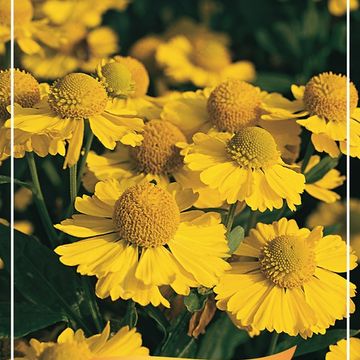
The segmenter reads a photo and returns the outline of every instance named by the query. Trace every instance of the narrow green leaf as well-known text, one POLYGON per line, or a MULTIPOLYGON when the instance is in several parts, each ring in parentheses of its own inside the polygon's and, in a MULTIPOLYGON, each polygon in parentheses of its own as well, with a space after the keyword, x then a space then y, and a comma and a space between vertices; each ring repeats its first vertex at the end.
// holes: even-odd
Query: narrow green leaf
POLYGON ((209 325, 205 334, 201 337, 198 350, 196 357, 204 359, 214 360, 221 359, 229 359, 233 358, 236 348, 250 339, 246 331, 237 329, 233 324, 226 313, 220 312, 218 318, 209 325))
POLYGON ((319 180, 325 176, 330 170, 337 166, 338 162, 338 158, 333 158, 329 156, 326 156, 315 166, 309 171, 305 174, 306 179, 306 183, 309 184, 313 183, 319 180))
MULTIPOLYGON (((32 184, 18 180, 19 179, 14 178, 13 180, 16 185, 27 187, 27 188, 32 189, 32 184)), ((3 184, 7 184, 11 183, 11 177, 2 175, 0 175, 0 185, 3 184)))
POLYGON ((227 236, 228 243, 229 249, 229 253, 232 254, 233 254, 240 244, 244 238, 245 234, 243 227, 239 226, 234 227, 232 230, 227 236))

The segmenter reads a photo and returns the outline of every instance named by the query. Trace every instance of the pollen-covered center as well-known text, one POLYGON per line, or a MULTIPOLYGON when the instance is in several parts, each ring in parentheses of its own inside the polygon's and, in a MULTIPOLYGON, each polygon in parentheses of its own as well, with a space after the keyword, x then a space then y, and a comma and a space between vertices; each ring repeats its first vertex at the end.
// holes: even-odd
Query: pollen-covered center
POLYGON ((258 127, 248 127, 240 130, 228 141, 226 149, 230 158, 242 167, 255 169, 264 168, 273 165, 278 162, 280 156, 274 139, 268 131, 258 127))
POLYGON ((131 74, 132 79, 134 83, 134 90, 130 97, 135 98, 145 96, 147 92, 150 82, 149 75, 145 67, 141 62, 136 59, 129 56, 125 57, 119 56, 115 56, 114 59, 117 62, 127 67, 131 74))
POLYGON ((174 125, 166 121, 154 119, 150 121, 145 125, 143 133, 143 141, 140 145, 131 149, 131 154, 135 161, 137 170, 138 172, 142 172, 148 174, 169 174, 176 170, 182 165, 183 161, 179 148, 174 145, 178 142, 185 142, 186 139, 183 133, 174 125))
POLYGON ((38 360, 70 360, 68 359, 75 360, 89 360, 93 358, 93 356, 86 343, 79 343, 73 342, 71 343, 66 343, 56 344, 52 346, 45 349, 40 356, 38 360))
POLYGON ((212 123, 218 130, 223 131, 234 132, 246 126, 253 126, 257 124, 263 111, 260 109, 261 101, 261 94, 260 89, 250 84, 240 80, 233 79, 225 82, 217 86, 212 92, 208 100, 207 107, 210 120, 212 123))
MULTIPOLYGON (((312 77, 305 87, 304 96, 303 100, 307 111, 309 111, 310 115, 317 115, 331 121, 346 122, 347 100, 346 94, 347 90, 347 80, 346 76, 334 74, 330 72, 326 72, 316 76, 312 77)), ((358 94, 357 90, 352 82, 350 82, 350 112, 356 108, 358 101, 358 94)))
POLYGON ((105 64, 98 68, 97 74, 100 80, 104 85, 109 95, 113 97, 127 97, 134 92, 134 84, 131 73, 125 65, 118 62, 113 61, 105 64))
POLYGON ((314 249, 308 244, 304 238, 299 237, 292 235, 281 235, 268 242, 262 249, 259 258, 261 270, 267 278, 277 285, 283 288, 292 288, 300 286, 310 278, 314 274, 316 266, 314 249))
MULTIPOLYGON (((14 26, 22 26, 30 22, 32 19, 34 11, 32 3, 30 0, 17 0, 14 3, 14 26)), ((11 26, 11 0, 0 0, 0 25, 3 25, 9 27, 11 26)))
POLYGON ((193 50, 192 59, 196 65, 207 70, 212 71, 220 71, 231 63, 231 59, 230 54, 226 47, 220 42, 203 36, 198 36, 193 41, 193 50))
POLYGON ((178 228, 180 220, 180 211, 173 196, 165 190, 151 183, 146 183, 133 186, 127 189, 120 197, 115 204, 113 216, 113 221, 115 228, 123 239, 142 247, 154 247, 164 245, 172 239, 178 228))
MULTIPOLYGON (((35 78, 30 74, 24 71, 18 69, 14 69, 14 102, 24 107, 30 108, 40 101, 40 89, 39 84, 35 78)), ((10 89, 11 87, 11 70, 6 70, 4 71, 0 71, 0 120, 4 120, 10 117, 6 107, 10 105, 11 95, 10 89)))
POLYGON ((80 119, 101 114, 105 109, 108 100, 106 91, 103 85, 99 81, 88 75, 81 73, 71 73, 54 82, 50 89, 48 100, 50 106, 57 115, 63 118, 69 118, 80 119))

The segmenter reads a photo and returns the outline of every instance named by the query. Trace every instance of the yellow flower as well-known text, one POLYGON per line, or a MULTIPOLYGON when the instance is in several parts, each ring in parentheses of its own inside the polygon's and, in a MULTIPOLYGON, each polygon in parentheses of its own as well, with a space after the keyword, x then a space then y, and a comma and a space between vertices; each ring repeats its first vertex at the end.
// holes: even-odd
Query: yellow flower
POLYGON ((64 76, 79 69, 83 71, 91 73, 95 71, 97 65, 101 59, 107 58, 118 51, 118 38, 116 33, 109 27, 102 27, 96 28, 88 32, 86 28, 78 23, 70 22, 65 24, 60 28, 65 42, 55 51, 52 49, 44 49, 44 54, 23 55, 21 59, 22 64, 25 68, 33 73, 36 77, 44 79, 56 79, 64 76))
POLYGON ((100 1, 96 0, 45 0, 41 6, 41 10, 55 25, 61 25, 67 22, 71 21, 90 28, 99 26, 102 20, 102 16, 107 10, 114 9, 120 11, 125 10, 129 3, 129 0, 104 0, 100 1))
POLYGON ((124 57, 118 55, 109 60, 102 60, 97 67, 97 75, 108 91, 109 95, 112 99, 109 109, 112 113, 121 115, 124 112, 133 114, 149 120, 160 117, 161 107, 158 100, 146 95, 148 90, 150 80, 148 72, 142 63, 136 59, 131 57, 124 57), (114 82, 114 79, 119 78, 120 73, 122 81, 114 82))
MULTIPOLYGON (((347 5, 347 0, 328 0, 328 8, 330 13, 335 16, 341 16, 345 14, 346 13, 347 5)), ((349 7, 350 11, 353 11, 358 9, 359 5, 358 0, 350 0, 349 3, 349 7)))
MULTIPOLYGON (((31 108, 15 107, 14 127, 25 132, 39 135, 46 134, 52 138, 66 139, 69 144, 65 160, 64 167, 73 165, 78 161, 83 140, 84 126, 84 120, 88 119, 93 133, 106 148, 113 149, 116 145, 115 141, 120 141, 133 147, 143 139, 137 132, 142 130, 143 122, 140 118, 116 116, 107 111, 108 97, 105 89, 102 84, 91 76, 81 73, 71 73, 53 83, 46 98, 35 107, 31 108)), ((5 126, 10 128, 10 121, 6 121, 5 126)), ((15 135, 15 142, 20 141, 15 135)))
POLYGON ((14 206, 15 210, 20 211, 25 211, 32 201, 32 191, 26 187, 22 187, 14 193, 14 206))
POLYGON ((200 207, 215 207, 219 206, 223 203, 217 191, 212 190, 202 184, 198 176, 184 166, 183 158, 180 154, 180 149, 175 144, 186 142, 186 138, 180 129, 171 123, 163 120, 153 119, 146 123, 142 133, 143 139, 141 144, 132 148, 118 144, 115 152, 109 152, 103 155, 96 155, 93 151, 88 154, 87 165, 90 173, 93 174, 92 181, 88 172, 85 178, 85 182, 90 190, 98 180, 104 180, 108 178, 122 179, 123 178, 135 178, 142 182, 144 178, 149 181, 155 181, 158 185, 165 186, 169 184, 172 177, 184 188, 191 188, 195 192, 199 193, 199 199, 195 202, 195 206, 200 207))
MULTIPOLYGON (((334 345, 330 345, 329 350, 329 351, 326 355, 325 359, 328 360, 335 360, 346 359, 347 357, 347 343, 349 340, 345 339, 343 339, 339 341, 334 345)), ((355 360, 360 359, 360 339, 352 337, 351 339, 350 337, 350 354, 349 360, 355 360)))
MULTIPOLYGON (((317 208, 308 218, 306 223, 308 227, 312 228, 321 224, 326 227, 334 227, 334 232, 344 238, 346 238, 346 203, 338 201, 330 204, 324 203, 320 203, 317 208)), ((359 224, 360 212, 360 199, 351 198, 349 203, 350 211, 350 243, 356 254, 360 254, 360 228, 359 224)))
POLYGON ((101 299, 111 295, 112 300, 130 298, 144 306, 148 304, 170 306, 159 290, 159 286, 170 285, 178 294, 187 295, 190 287, 202 286, 211 287, 217 283, 219 276, 230 266, 223 258, 227 257, 228 248, 225 236, 225 229, 218 214, 210 212, 206 213, 196 210, 183 212, 191 207, 196 200, 196 196, 190 191, 179 191, 179 184, 173 183, 166 189, 147 182, 133 185, 134 181, 123 180, 121 183, 114 179, 97 183, 93 197, 85 196, 76 199, 75 207, 80 213, 54 227, 70 235, 86 239, 70 244, 57 247, 55 251, 63 264, 70 266, 78 265, 77 271, 83 275, 96 275, 98 279, 96 293, 101 299))
MULTIPOLYGON (((300 335, 305 338, 310 336, 314 333, 324 333, 328 327, 346 316, 346 279, 335 273, 346 271, 346 245, 340 236, 332 235, 322 237, 322 227, 320 226, 311 231, 305 228, 299 228, 295 221, 282 218, 279 222, 275 222, 270 225, 258 223, 255 229, 250 230, 250 235, 246 237, 234 254, 238 256, 238 260, 230 264, 233 268, 222 276, 219 283, 215 288, 217 305, 220 309, 228 311, 240 327, 249 327, 254 333, 265 329, 269 331, 284 332, 292 336, 300 335)), ((351 270, 356 266, 356 256, 351 254, 351 270)), ((350 283, 350 293, 351 297, 355 296, 355 286, 350 283)), ((355 310, 351 300, 351 313, 355 310)))
POLYGON ((325 72, 311 78, 309 82, 304 86, 299 86, 293 85, 291 89, 296 101, 273 102, 269 101, 266 108, 271 114, 263 115, 263 119, 270 119, 274 120, 295 118, 305 118, 296 121, 307 129, 312 133, 311 139, 316 150, 320 152, 324 151, 333 157, 339 156, 340 152, 346 154, 346 141, 350 140, 350 156, 355 157, 360 157, 360 108, 357 107, 358 101, 358 93, 353 83, 350 82, 350 139, 347 140, 346 122, 347 101, 346 96, 347 81, 346 76, 334 74, 331 72, 325 72))
MULTIPOLYGON (((315 198, 328 203, 332 203, 340 199, 340 195, 335 192, 331 190, 342 185, 345 179, 345 176, 341 176, 341 173, 336 169, 331 169, 320 179, 312 183, 306 183, 305 187, 305 191, 315 198)), ((317 155, 313 155, 310 159, 305 169, 305 174, 315 167, 320 161, 320 157, 317 155)))
MULTIPOLYGON (((61 41, 61 35, 49 26, 46 19, 37 20, 33 20, 34 10, 31 0, 14 0, 14 39, 17 43, 22 51, 27 54, 42 53, 42 44, 55 48, 59 46, 61 41)), ((11 1, 7 0, 0 0, 0 44, 4 45, 6 42, 10 41, 11 35, 11 22, 10 9, 11 1)))
POLYGON ((65 329, 59 336, 56 343, 52 342, 40 342, 35 339, 30 339, 30 345, 23 351, 25 356, 14 358, 18 360, 85 360, 108 359, 114 359, 115 356, 145 356, 149 354, 149 350, 145 347, 141 346, 142 342, 141 335, 137 332, 135 328, 131 329, 127 326, 123 327, 114 335, 110 338, 110 325, 108 322, 102 333, 86 338, 83 331, 80 329, 75 332, 70 328, 65 329))
POLYGON ((159 45, 156 54, 156 60, 164 69, 165 73, 172 80, 179 83, 191 82, 200 87, 210 86, 214 86, 229 78, 234 78, 242 80, 250 81, 255 78, 255 70, 253 64, 248 61, 239 61, 232 64, 229 48, 218 37, 209 32, 199 32, 190 37, 179 35, 172 38, 169 41, 159 45))
POLYGON ((266 112, 263 109, 263 104, 268 98, 273 99, 283 99, 280 94, 269 94, 263 91, 259 88, 240 80, 230 80, 220 84, 214 89, 208 88, 194 92, 186 92, 179 96, 175 96, 164 104, 161 116, 163 119, 174 123, 174 124, 183 128, 188 140, 197 132, 207 132, 210 128, 219 131, 234 132, 246 126, 259 126, 269 131, 274 137, 281 153, 283 160, 288 163, 293 163, 298 156, 300 145, 300 126, 291 120, 286 120, 277 122, 262 120, 260 116, 266 112))
MULTIPOLYGON (((16 129, 14 133, 14 158, 23 157, 26 151, 33 151, 40 156, 45 156, 49 153, 53 155, 59 154, 64 155, 65 151, 63 140, 53 139, 46 134, 31 133, 16 129)), ((39 84, 35 78, 30 74, 14 68, 14 100, 16 109, 23 107, 32 108, 38 105, 46 90, 46 85, 39 84)), ((0 122, 1 126, 5 120, 10 119, 10 113, 8 112, 10 104, 10 76, 11 72, 9 69, 4 71, 0 71, 0 94, 2 95, 0 99, 0 122)), ((3 126, 0 130, 0 157, 3 159, 11 155, 10 142, 11 130, 3 126)))
POLYGON ((301 203, 300 195, 304 189, 305 177, 291 169, 281 159, 275 140, 269 132, 259 127, 245 127, 232 135, 228 133, 220 133, 208 134, 198 133, 193 137, 194 143, 183 152, 185 156, 184 161, 191 170, 200 171, 200 180, 211 188, 218 190, 223 198, 230 204, 240 201, 244 201, 254 210, 262 211, 282 208, 284 199, 291 210, 295 210, 295 206, 301 203))

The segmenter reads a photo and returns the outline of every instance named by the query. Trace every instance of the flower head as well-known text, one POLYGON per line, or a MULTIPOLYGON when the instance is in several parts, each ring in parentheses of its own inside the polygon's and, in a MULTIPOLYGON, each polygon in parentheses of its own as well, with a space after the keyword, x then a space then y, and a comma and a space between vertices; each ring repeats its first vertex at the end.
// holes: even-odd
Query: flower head
POLYGON ((95 360, 100 357, 103 359, 111 359, 116 356, 139 355, 148 355, 149 350, 141 345, 142 340, 140 335, 135 328, 130 330, 129 327, 123 327, 114 335, 110 338, 110 325, 108 322, 102 333, 86 338, 82 330, 78 330, 75 332, 70 328, 65 329, 59 336, 56 342, 40 342, 35 339, 30 339, 30 345, 23 351, 25 356, 16 358, 16 360, 66 360, 70 359, 75 360, 95 360))
POLYGON ((350 140, 350 156, 360 157, 360 108, 357 107, 358 101, 358 93, 356 88, 352 82, 350 82, 350 96, 349 100, 350 106, 350 139, 347 139, 346 122, 347 100, 346 96, 347 90, 347 80, 345 76, 330 72, 326 72, 312 77, 305 86, 292 86, 292 91, 296 100, 292 102, 290 101, 284 101, 280 102, 270 98, 265 107, 268 113, 262 116, 263 119, 273 120, 288 119, 292 118, 297 119, 297 123, 303 126, 312 133, 311 139, 316 150, 320 152, 326 151, 331 157, 337 157, 341 152, 346 154, 346 143, 350 140))
POLYGON ((326 355, 325 360, 333 360, 346 359, 348 355, 350 360, 354 360, 360 357, 360 339, 353 337, 349 338, 351 339, 343 339, 339 341, 334 345, 330 345, 329 347, 329 351, 326 355), (350 357, 347 351, 347 342, 350 341, 350 357))
MULTIPOLYGON (((314 333, 322 333, 337 320, 346 316, 346 280, 336 273, 346 271, 346 244, 339 236, 335 235, 322 236, 322 227, 318 226, 312 231, 305 228, 299 228, 295 221, 284 218, 270 225, 259 223, 242 242, 234 254, 236 258, 231 264, 232 269, 224 274, 215 288, 217 305, 220 309, 228 311, 234 322, 240 327, 246 328, 255 333, 265 329, 278 332, 284 332, 292 336, 300 335, 305 338, 310 336, 314 333)), ((350 254, 350 269, 356 267, 356 255, 350 254)), ((350 295, 355 296, 355 286, 350 283, 350 295)), ((354 305, 351 300, 351 306, 350 312, 354 312, 354 305)))
POLYGON ((226 133, 205 134, 199 133, 194 136, 194 144, 184 151, 184 162, 191 170, 200 171, 200 180, 211 188, 218 190, 223 198, 230 204, 238 201, 244 201, 254 210, 264 211, 268 209, 279 208, 283 206, 283 199, 287 202, 289 208, 294 210, 296 205, 301 203, 300 195, 303 191, 305 179, 303 175, 296 172, 288 167, 281 159, 275 140, 269 132, 259 127, 244 127, 233 135, 226 133))
MULTIPOLYGON (((15 111, 14 124, 15 129, 34 135, 47 135, 50 139, 67 140, 69 144, 65 160, 64 166, 75 164, 79 157, 83 139, 84 127, 84 120, 88 119, 92 131, 105 147, 113 149, 118 141, 134 146, 142 140, 141 133, 144 121, 134 116, 117 116, 107 111, 108 97, 106 90, 102 83, 89 75, 81 73, 71 73, 51 84, 48 93, 41 102, 32 108, 17 107, 15 111)), ((10 122, 6 121, 5 126, 10 128, 10 122)), ((23 139, 19 136, 19 141, 23 139)))
POLYGON ((220 222, 220 218, 216 213, 197 211, 183 211, 190 208, 197 198, 190 190, 181 190, 177 183, 170 184, 167 189, 145 181, 139 182, 132 180, 110 180, 97 183, 95 190, 95 195, 91 197, 85 196, 76 199, 75 208, 81 212, 55 227, 73 236, 87 239, 56 248, 56 253, 60 255, 61 262, 70 266, 77 265, 80 273, 84 275, 96 275, 98 279, 96 290, 98 296, 102 298, 109 296, 114 300, 121 298, 126 299, 130 298, 144 306, 151 303, 155 306, 162 304, 168 307, 169 303, 158 290, 161 285, 169 285, 179 294, 189 294, 189 287, 200 286, 211 287, 215 285, 219 276, 229 267, 225 260, 228 250, 224 227, 220 222))

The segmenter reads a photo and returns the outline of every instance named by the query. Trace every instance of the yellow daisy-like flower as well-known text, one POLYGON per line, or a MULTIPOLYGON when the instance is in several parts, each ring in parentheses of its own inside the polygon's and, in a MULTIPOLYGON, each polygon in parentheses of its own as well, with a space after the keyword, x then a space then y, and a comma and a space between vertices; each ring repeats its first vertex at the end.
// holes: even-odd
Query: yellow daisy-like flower
MULTIPOLYGON (((284 332, 292 336, 300 335, 305 338, 310 336, 314 333, 324 333, 328 327, 346 316, 346 290, 347 280, 335 273, 346 271, 346 245, 340 236, 334 235, 322 236, 322 227, 320 226, 311 231, 305 228, 299 228, 295 220, 282 219, 269 225, 258 223, 255 229, 250 229, 250 235, 246 237, 234 253, 238 258, 235 262, 231 263, 232 269, 222 276, 219 283, 214 289, 218 307, 229 312, 238 326, 251 329, 254 333, 265 329, 269 331, 284 332)), ((351 269, 356 268, 356 256, 351 253, 351 269)), ((355 296, 355 286, 350 283, 350 293, 351 297, 355 296)), ((354 312, 354 305, 351 300, 350 312, 354 312)))
POLYGON ((265 119, 270 119, 274 120, 295 118, 305 118, 296 121, 307 129, 312 133, 311 139, 316 150, 320 152, 325 152, 334 157, 339 156, 340 152, 346 154, 346 141, 350 140, 350 156, 355 157, 360 157, 360 108, 357 107, 358 101, 358 93, 353 83, 350 82, 350 139, 347 140, 346 120, 347 104, 346 97, 347 81, 346 76, 335 74, 331 72, 326 72, 315 76, 310 79, 306 86, 299 86, 293 85, 291 88, 293 94, 296 99, 294 102, 286 101, 281 103, 274 101, 269 101, 266 108, 270 114, 261 116, 265 119))
POLYGON ((144 178, 149 181, 154 181, 158 184, 166 187, 170 182, 172 177, 184 188, 191 188, 195 192, 199 193, 199 197, 194 206, 201 207, 217 207, 223 204, 218 192, 207 187, 200 181, 199 176, 185 167, 183 161, 183 157, 180 153, 181 149, 176 144, 186 142, 186 138, 180 129, 171 123, 163 120, 153 119, 146 123, 142 133, 143 139, 141 144, 132 148, 118 144, 115 152, 109 152, 103 155, 98 155, 93 152, 89 153, 87 161, 88 170, 94 175, 91 180, 88 172, 83 183, 91 190, 97 181, 112 178, 118 179, 127 178, 135 178, 142 182, 144 178))
MULTIPOLYGON (((40 156, 45 156, 49 153, 53 155, 59 154, 64 155, 66 151, 63 140, 54 139, 45 134, 34 134, 17 129, 15 130, 14 151, 14 158, 23 157, 26 151, 33 151, 40 156)), ((30 74, 24 71, 18 69, 14 69, 14 100, 16 109, 23 107, 28 108, 33 108, 38 104, 46 91, 46 85, 38 83, 36 79, 30 74)), ((6 120, 10 119, 10 114, 8 111, 10 104, 10 96, 11 70, 0 71, 0 124, 3 125, 6 120)), ((0 157, 3 159, 11 155, 10 142, 11 133, 9 128, 3 127, 0 130, 0 157)))
POLYGON ((255 78, 255 70, 253 64, 248 61, 239 61, 232 64, 230 50, 218 37, 209 32, 205 32, 201 31, 189 37, 182 35, 176 36, 158 46, 156 54, 156 60, 164 69, 166 75, 170 77, 173 81, 180 83, 191 82, 200 87, 211 86, 215 86, 221 82, 229 78, 234 78, 242 80, 250 81, 255 78))
MULTIPOLYGON (((31 0, 14 0, 14 39, 17 43, 22 51, 27 54, 42 53, 42 44, 55 48, 59 46, 61 41, 61 37, 59 33, 55 31, 52 27, 48 25, 46 19, 37 20, 33 20, 34 10, 31 0)), ((0 0, 0 43, 3 47, 6 42, 10 41, 11 35, 11 18, 10 9, 11 1, 7 0, 0 0)))
POLYGON ((351 360, 355 360, 360 359, 360 339, 352 337, 348 341, 347 339, 343 339, 339 341, 334 345, 330 345, 329 350, 329 351, 326 355, 325 360, 335 360, 346 359, 347 357, 347 342, 350 341, 350 355, 349 359, 351 360))
POLYGON ((190 287, 201 286, 212 287, 218 282, 218 278, 230 265, 223 259, 228 256, 228 248, 225 236, 225 229, 218 214, 210 212, 206 213, 196 210, 183 212, 191 207, 196 200, 196 196, 190 191, 179 191, 179 184, 173 183, 166 189, 147 182, 132 185, 135 181, 123 180, 121 183, 114 179, 97 183, 93 197, 85 196, 76 199, 75 208, 82 214, 77 214, 55 227, 73 236, 87 239, 57 247, 55 251, 60 257, 62 263, 69 266, 78 266, 77 271, 83 275, 96 275, 98 279, 96 293, 101 299, 109 296, 113 299, 132 299, 143 306, 148 304, 170 306, 158 289, 163 285, 170 285, 178 294, 187 295, 190 287))
POLYGON ((246 126, 259 126, 269 131, 274 137, 284 160, 289 163, 293 163, 298 156, 300 145, 300 126, 291 120, 285 120, 280 122, 268 121, 261 119, 261 115, 265 113, 263 107, 264 103, 270 99, 280 101, 284 99, 280 94, 269 94, 259 88, 252 85, 244 81, 232 79, 222 83, 213 89, 208 88, 194 92, 186 92, 179 96, 174 97, 165 103, 161 115, 162 118, 184 128, 184 131, 189 140, 197 132, 206 132, 210 129, 232 133, 246 126))
POLYGON ((109 95, 112 99, 111 105, 109 109, 112 113, 121 114, 125 112, 134 114, 147 119, 159 118, 161 110, 158 100, 146 95, 150 82, 149 75, 144 65, 136 59, 131 57, 124 57, 118 55, 109 60, 102 60, 97 67, 97 76, 107 89, 109 95))
MULTIPOLYGON (((335 16, 341 16, 345 14, 346 13, 347 5, 347 0, 328 0, 328 9, 331 14, 335 16)), ((350 11, 358 10, 359 6, 358 0, 350 0, 349 3, 349 7, 350 11)))
MULTIPOLYGON (((69 144, 65 160, 64 167, 73 165, 78 161, 83 140, 84 126, 84 119, 88 119, 92 131, 105 147, 111 149, 115 148, 116 141, 120 141, 126 144, 133 146, 141 142, 142 136, 138 133, 143 127, 143 121, 135 117, 116 116, 107 111, 108 97, 106 90, 99 81, 88 75, 81 73, 71 73, 53 83, 49 90, 48 96, 34 108, 27 108, 15 107, 14 128, 28 133, 41 135, 46 134, 53 138, 67 139, 69 144)), ((5 126, 10 127, 10 121, 6 121, 5 126)), ((22 140, 15 137, 14 142, 22 140)))
POLYGON ((94 335, 88 338, 85 337, 84 332, 80 329, 75 332, 70 328, 65 329, 59 336, 56 343, 52 342, 40 342, 35 339, 30 339, 30 345, 23 351, 25 356, 15 358, 15 360, 81 360, 112 359, 116 356, 145 356, 149 354, 149 350, 145 347, 141 346, 142 342, 141 335, 137 332, 135 328, 131 329, 127 326, 123 327, 114 335, 110 337, 110 325, 108 322, 102 333, 94 335))
POLYGON ((64 76, 79 69, 85 72, 92 73, 95 71, 97 65, 101 59, 109 57, 118 51, 118 38, 116 33, 109 27, 99 27, 89 31, 79 23, 69 22, 61 26, 60 30, 63 36, 64 41, 55 52, 53 49, 44 49, 44 54, 22 55, 21 62, 24 68, 32 72, 36 77, 44 79, 56 79, 64 76))
MULTIPOLYGON (((343 238, 346 238, 346 231, 347 227, 346 222, 346 203, 338 201, 337 202, 328 204, 326 203, 320 203, 317 208, 308 218, 306 224, 308 227, 312 228, 321 224, 326 227, 335 227, 334 232, 338 234, 343 238)), ((359 224, 360 212, 360 199, 351 198, 349 203, 350 217, 350 243, 356 254, 360 254, 360 228, 359 224)))
MULTIPOLYGON (((332 203, 340 199, 340 195, 333 191, 332 190, 342 185, 345 180, 345 176, 342 176, 340 172, 336 169, 331 169, 320 179, 312 183, 306 183, 305 187, 305 191, 309 194, 315 198, 328 203, 332 203)), ((320 156, 314 154, 310 159, 306 167, 304 172, 306 174, 320 162, 320 156)))
POLYGON ((295 206, 301 203, 300 195, 304 190, 305 176, 291 169, 281 159, 275 140, 269 132, 259 127, 245 127, 232 135, 228 133, 220 133, 208 134, 198 133, 193 137, 194 143, 183 152, 185 156, 184 161, 191 170, 200 171, 200 180, 211 188, 218 190, 223 198, 230 204, 243 200, 253 210, 265 211, 267 209, 282 208, 284 199, 291 210, 295 210, 295 206))

